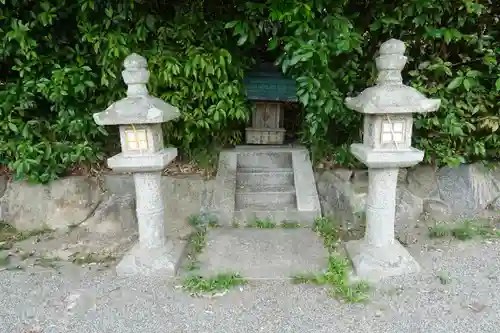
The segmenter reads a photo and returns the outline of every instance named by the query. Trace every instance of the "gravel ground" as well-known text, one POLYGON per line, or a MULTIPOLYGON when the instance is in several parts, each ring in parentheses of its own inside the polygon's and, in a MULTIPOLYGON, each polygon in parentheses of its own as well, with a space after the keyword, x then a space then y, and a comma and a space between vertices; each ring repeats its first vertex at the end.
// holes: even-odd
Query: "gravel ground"
POLYGON ((500 332, 500 289, 498 285, 500 277, 500 241, 457 242, 434 242, 411 246, 409 250, 424 268, 422 274, 388 280, 378 285, 373 291, 369 302, 365 304, 342 304, 328 297, 325 289, 304 285, 297 286, 283 281, 257 282, 216 298, 193 298, 177 288, 174 283, 166 281, 146 282, 120 279, 115 276, 112 270, 100 271, 78 268, 71 265, 55 270, 31 268, 27 271, 0 271, 0 333, 114 333, 237 332, 315 332, 364 332, 453 333, 500 332))

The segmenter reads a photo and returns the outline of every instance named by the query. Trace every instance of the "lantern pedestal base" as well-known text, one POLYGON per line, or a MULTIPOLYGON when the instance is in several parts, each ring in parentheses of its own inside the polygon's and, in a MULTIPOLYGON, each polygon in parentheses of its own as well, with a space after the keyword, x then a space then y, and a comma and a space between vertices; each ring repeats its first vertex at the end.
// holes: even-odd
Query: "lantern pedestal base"
POLYGON ((142 248, 138 243, 125 255, 116 268, 116 272, 118 276, 127 277, 137 277, 162 278, 175 277, 175 276, 183 258, 184 252, 186 248, 186 242, 180 241, 168 241, 165 246, 158 248, 142 248))
POLYGON ((375 283, 385 278, 419 272, 420 268, 419 264, 401 244, 396 240, 392 243, 379 247, 369 244, 364 240, 348 241, 345 246, 348 256, 351 260, 356 278, 370 282, 375 283))

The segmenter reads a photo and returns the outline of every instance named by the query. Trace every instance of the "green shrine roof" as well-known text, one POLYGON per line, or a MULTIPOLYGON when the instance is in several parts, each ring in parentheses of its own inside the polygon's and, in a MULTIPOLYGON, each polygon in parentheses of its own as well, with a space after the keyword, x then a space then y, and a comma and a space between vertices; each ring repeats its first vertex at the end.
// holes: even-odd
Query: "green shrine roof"
POLYGON ((284 77, 280 72, 272 69, 268 66, 262 66, 259 70, 249 73, 244 79, 244 84, 246 88, 248 99, 255 101, 274 101, 293 102, 297 101, 296 90, 296 84, 295 80, 284 77))

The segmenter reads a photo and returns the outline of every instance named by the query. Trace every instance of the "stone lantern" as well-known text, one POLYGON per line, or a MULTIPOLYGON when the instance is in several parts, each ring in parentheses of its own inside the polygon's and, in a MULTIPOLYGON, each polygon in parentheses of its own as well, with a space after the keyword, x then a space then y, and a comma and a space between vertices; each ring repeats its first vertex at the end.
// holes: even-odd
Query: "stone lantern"
POLYGON ((146 275, 171 276, 175 275, 183 250, 183 243, 175 244, 172 239, 167 239, 165 232, 165 217, 164 200, 161 185, 162 171, 177 155, 177 148, 164 148, 161 124, 180 117, 179 109, 155 97, 149 95, 146 85, 150 77, 146 59, 137 54, 131 54, 125 59, 124 64, 125 69, 122 73, 122 77, 128 86, 127 97, 109 106, 105 111, 94 114, 94 120, 99 125, 119 125, 120 137, 122 152, 108 159, 108 166, 116 172, 133 172, 136 195, 136 209, 139 233, 139 242, 125 256, 116 268, 118 275, 146 275))
POLYGON ((412 113, 423 113, 436 111, 440 105, 440 99, 429 99, 415 89, 403 84, 401 73, 406 63, 405 46, 402 41, 391 39, 381 45, 379 55, 376 59, 376 65, 379 72, 376 86, 368 88, 355 98, 346 98, 345 104, 348 108, 364 114, 364 125, 363 144, 351 144, 351 153, 369 168, 369 184, 366 205, 366 231, 364 239, 346 243, 346 250, 352 262, 355 273, 359 278, 375 282, 385 277, 420 271, 419 265, 409 253, 394 237, 396 191, 399 168, 414 166, 423 160, 424 152, 411 147, 411 140, 413 120, 412 113))

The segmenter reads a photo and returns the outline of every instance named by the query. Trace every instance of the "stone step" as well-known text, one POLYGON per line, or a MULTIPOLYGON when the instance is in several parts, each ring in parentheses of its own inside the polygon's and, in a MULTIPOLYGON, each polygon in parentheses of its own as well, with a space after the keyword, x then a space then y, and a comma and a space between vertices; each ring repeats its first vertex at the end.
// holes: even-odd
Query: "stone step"
POLYGON ((252 186, 236 187, 235 200, 235 209, 241 209, 245 207, 254 207, 252 206, 269 207, 265 210, 281 209, 283 205, 296 205, 296 197, 295 188, 290 185, 268 185, 264 186, 260 185, 256 185, 252 186))
POLYGON ((283 205, 272 207, 267 207, 260 205, 255 205, 234 211, 233 222, 243 225, 259 220, 268 220, 278 224, 284 222, 298 222, 301 227, 312 227, 317 216, 316 212, 304 212, 298 211, 295 205, 289 204, 287 205, 283 205))
POLYGON ((293 170, 290 168, 277 168, 273 169, 263 168, 238 168, 236 179, 237 179, 237 188, 249 186, 282 185, 293 185, 294 183, 293 170))
POLYGON ((237 159, 237 168, 262 168, 266 169, 287 168, 292 168, 292 152, 264 152, 253 151, 249 152, 239 152, 237 159))

